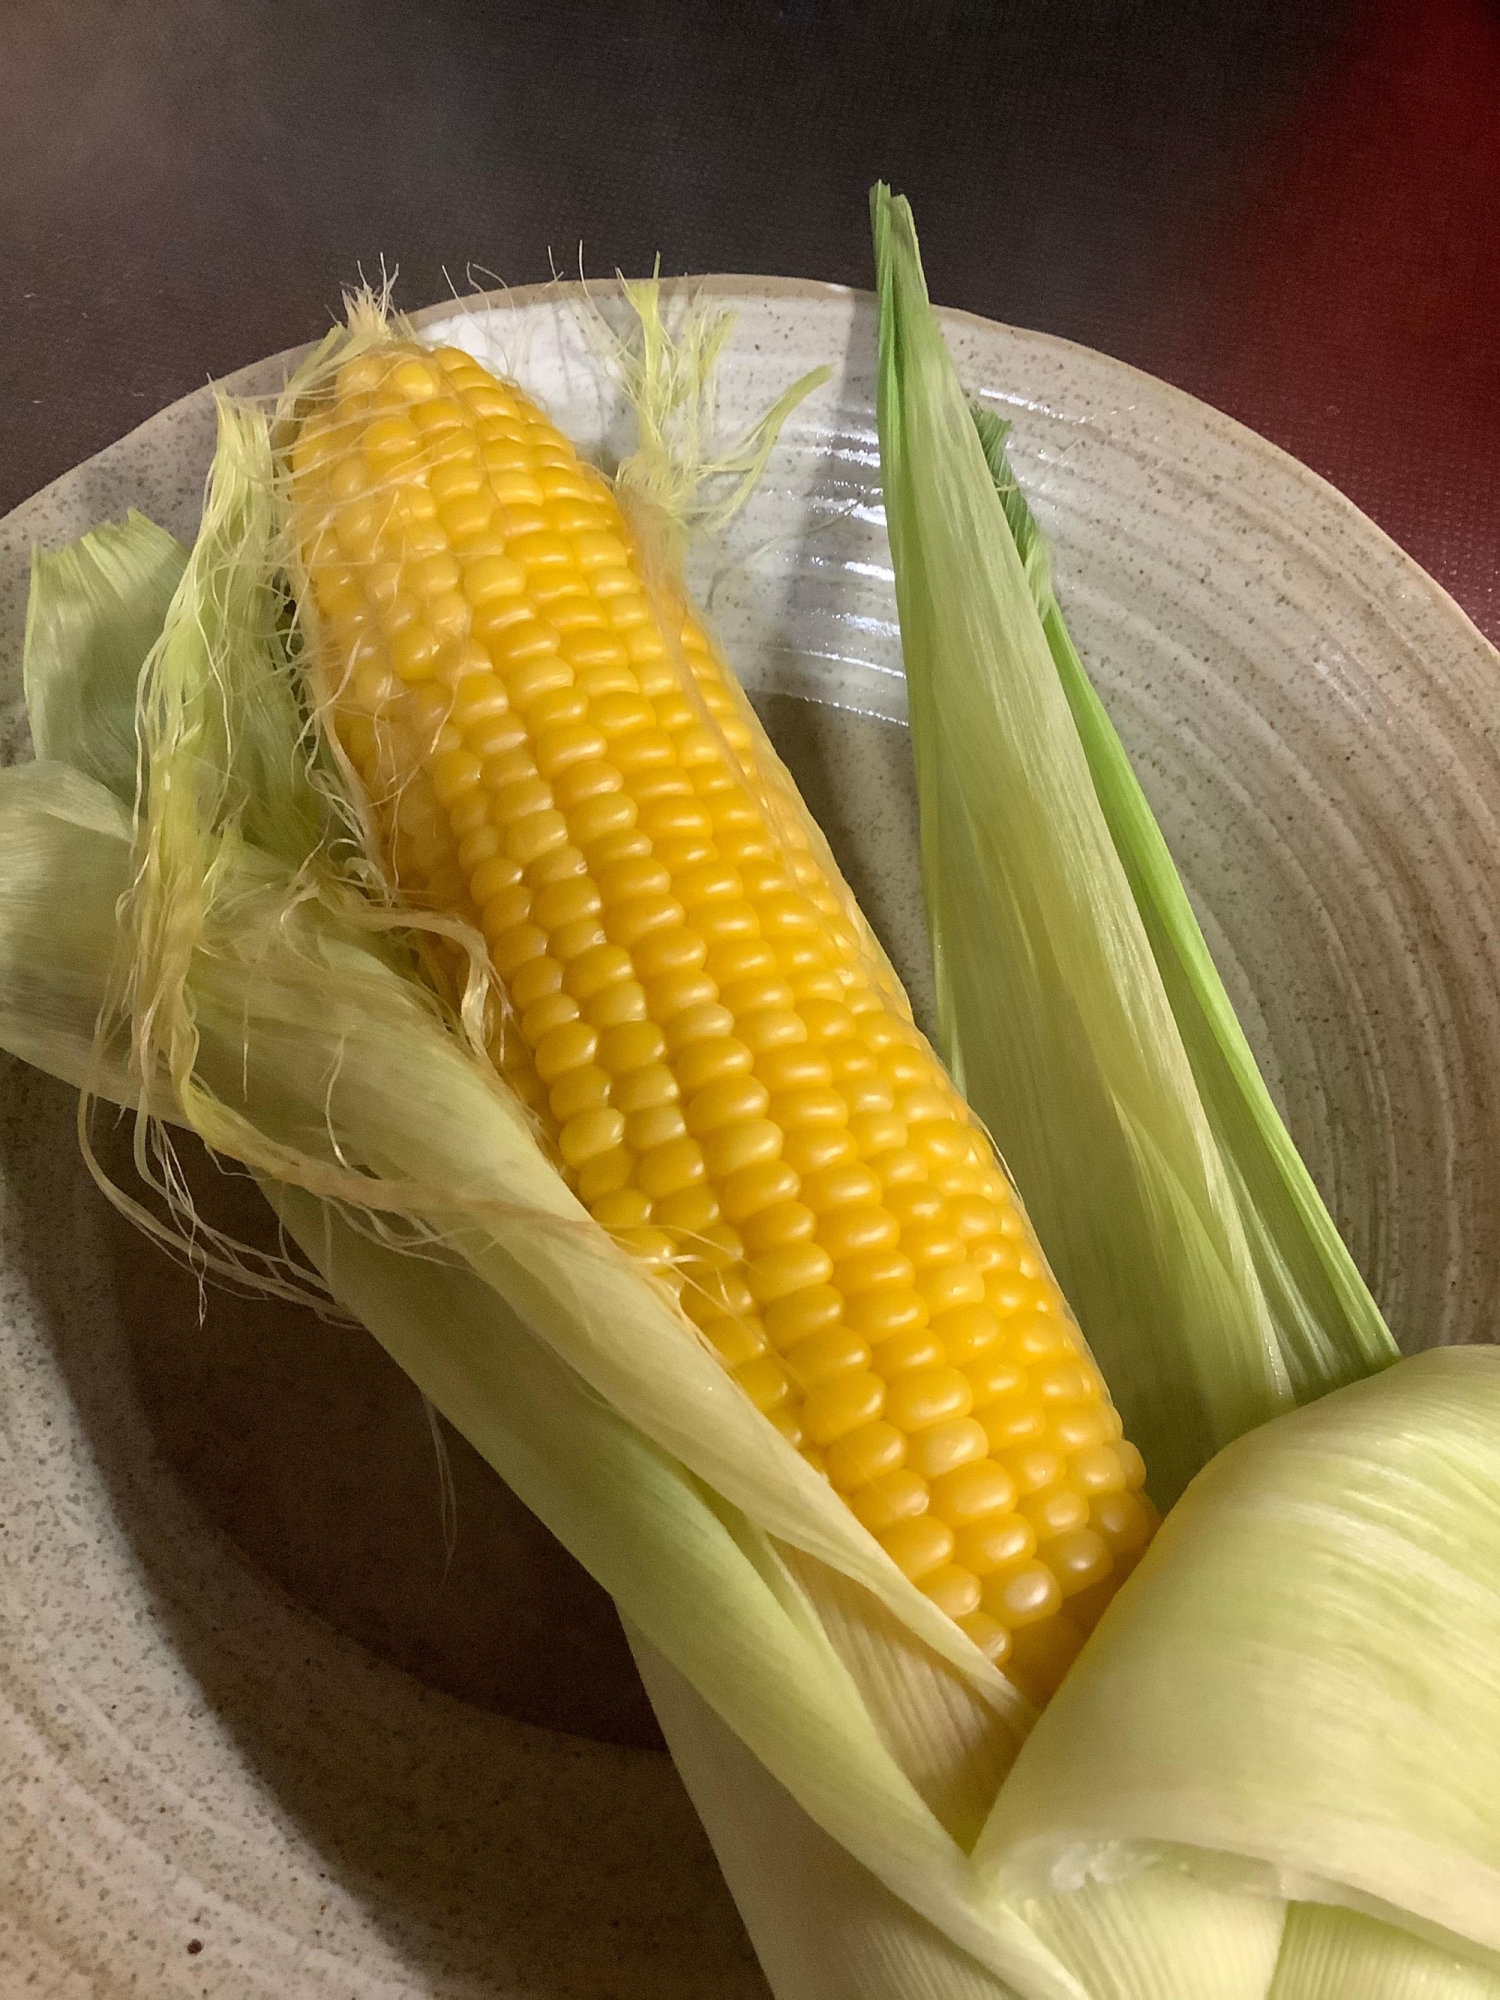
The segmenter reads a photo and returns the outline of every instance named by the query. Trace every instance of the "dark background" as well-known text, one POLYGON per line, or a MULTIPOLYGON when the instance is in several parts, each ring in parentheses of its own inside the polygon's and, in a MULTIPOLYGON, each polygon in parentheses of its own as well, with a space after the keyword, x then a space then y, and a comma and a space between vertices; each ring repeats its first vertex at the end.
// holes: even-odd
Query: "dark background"
POLYGON ((522 283, 573 268, 642 270, 771 272, 869 284, 866 188, 880 174, 913 197, 936 299, 1092 344, 1186 387, 1272 437, 1337 483, 1436 574, 1494 637, 1500 632, 1500 11, 1497 0, 948 0, 491 1, 350 0, 0 0, 0 511, 196 384, 325 329, 346 279, 399 263, 399 300, 415 308, 474 276, 522 283))

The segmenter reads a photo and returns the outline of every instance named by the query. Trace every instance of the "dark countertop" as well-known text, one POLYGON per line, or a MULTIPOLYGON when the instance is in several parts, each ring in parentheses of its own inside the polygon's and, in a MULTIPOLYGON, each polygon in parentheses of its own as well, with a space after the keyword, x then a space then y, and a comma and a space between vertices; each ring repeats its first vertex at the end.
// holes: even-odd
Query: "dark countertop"
POLYGON ((1265 433, 1335 481, 1443 581, 1493 637, 1500 632, 1500 12, 1487 0, 783 0, 689 7, 669 0, 364 0, 9 0, 0 13, 0 511, 209 376, 319 333, 358 271, 400 264, 399 299, 416 307, 467 281, 523 283, 576 267, 581 242, 589 269, 738 270, 870 283, 867 185, 883 174, 914 199, 935 298, 1081 340, 1181 384, 1265 433))

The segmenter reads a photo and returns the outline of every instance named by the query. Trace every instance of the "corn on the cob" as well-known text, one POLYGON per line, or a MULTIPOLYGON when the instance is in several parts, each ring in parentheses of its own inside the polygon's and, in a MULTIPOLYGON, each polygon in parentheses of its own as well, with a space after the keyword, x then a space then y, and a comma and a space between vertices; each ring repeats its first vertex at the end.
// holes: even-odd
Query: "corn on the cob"
POLYGON ((1034 1694, 1048 1693, 1154 1526, 1143 1471, 988 1144, 909 1016, 727 669, 682 601, 649 586, 615 492, 527 399, 463 354, 392 339, 347 361, 302 421, 292 453, 295 528, 317 618, 317 667, 338 737, 367 792, 392 875, 406 896, 465 917, 484 935, 508 1003, 491 1052, 535 1116, 570 1184, 600 1224, 653 1267, 750 1398, 827 1477, 906 1574, 1034 1694))

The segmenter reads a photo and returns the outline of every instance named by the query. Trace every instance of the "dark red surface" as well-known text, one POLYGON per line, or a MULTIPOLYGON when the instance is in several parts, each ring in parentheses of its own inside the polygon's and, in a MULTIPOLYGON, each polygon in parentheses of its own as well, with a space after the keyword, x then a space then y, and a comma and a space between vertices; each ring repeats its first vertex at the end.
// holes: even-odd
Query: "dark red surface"
POLYGON ((740 0, 731 8, 664 0, 456 0, 434 6, 403 0, 0 0, 0 507, 10 504, 206 377, 320 332, 356 272, 399 262, 405 303, 427 303, 474 266, 520 283, 575 264, 581 240, 591 268, 735 269, 869 282, 866 187, 883 172, 914 199, 936 297, 1086 341, 1182 384, 1263 431, 1340 485, 1440 577, 1492 634, 1500 635, 1500 15, 1495 0, 925 0, 740 0))
POLYGON ((1206 313, 1192 342, 1177 338, 1169 317, 1148 330, 1138 359, 1275 439, 1340 486, 1455 593, 1483 629, 1500 639, 1500 12, 1482 0, 1389 0, 1370 9, 1303 101, 1296 127, 1267 157, 1259 184, 1205 260, 1206 313))

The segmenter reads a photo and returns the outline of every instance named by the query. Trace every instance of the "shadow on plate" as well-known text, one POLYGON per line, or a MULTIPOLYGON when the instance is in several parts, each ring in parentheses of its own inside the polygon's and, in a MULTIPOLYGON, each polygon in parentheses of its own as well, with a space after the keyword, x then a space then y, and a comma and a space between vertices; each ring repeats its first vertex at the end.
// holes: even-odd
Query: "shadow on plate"
MULTIPOLYGON (((459 1530, 451 1561, 445 1555, 434 1444, 421 1400, 366 1334, 287 1307, 209 1292, 201 1324, 196 1282, 110 1212, 73 1159, 73 1098, 62 1086, 7 1063, 8 1118, 0 1122, 0 1172, 22 1250, 18 1275, 74 1405, 116 1524, 130 1543, 154 1624, 248 1772, 310 1843, 318 1869, 365 1913, 340 1931, 341 1967, 361 1971, 359 1928, 375 1928, 421 1992, 635 2000, 763 2000, 765 1987, 706 1840, 659 1739, 610 1602, 458 1438, 447 1435, 459 1530), (107 1246, 114 1314, 97 1280, 99 1240, 107 1246)), ((269 1241, 259 1194, 197 1152, 189 1166, 206 1214, 269 1241)), ((101 1117, 101 1152, 114 1173, 130 1172, 127 1131, 101 1117)), ((276 1924, 262 1881, 271 1861, 257 1852, 245 1883, 248 1910, 276 1924)), ((165 1877, 181 1865, 169 1819, 152 1841, 165 1877)), ((224 1837, 261 1823, 260 1808, 232 1806, 224 1837)), ((170 1710, 165 1710, 164 1771, 175 1794, 170 1710)))

